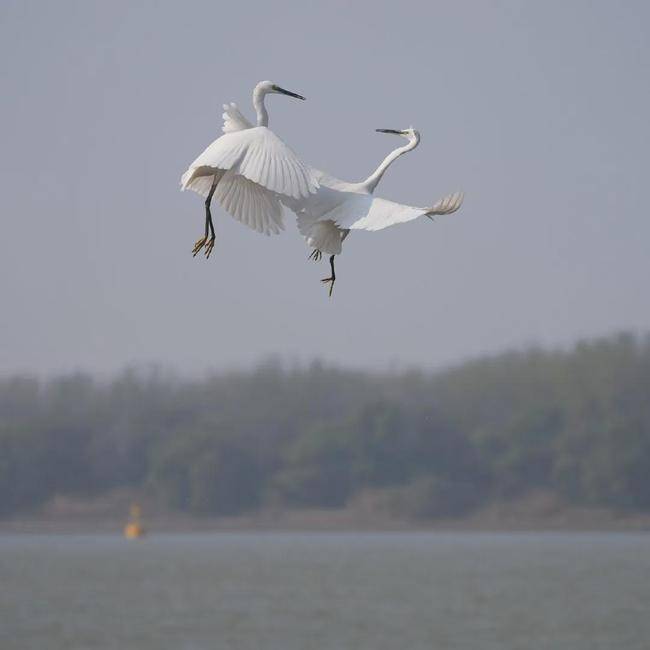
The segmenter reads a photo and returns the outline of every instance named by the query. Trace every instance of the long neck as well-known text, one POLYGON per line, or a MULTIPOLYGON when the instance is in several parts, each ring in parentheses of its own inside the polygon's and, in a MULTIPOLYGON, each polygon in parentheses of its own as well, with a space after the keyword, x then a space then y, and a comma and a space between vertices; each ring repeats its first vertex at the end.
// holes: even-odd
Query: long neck
POLYGON ((261 89, 255 88, 253 95, 253 102, 257 117, 257 126, 268 126, 268 114, 264 102, 266 91, 261 89))
POLYGON ((398 148, 391 152, 382 162, 378 167, 361 185, 370 193, 372 193, 388 168, 395 160, 403 154, 410 151, 416 147, 419 141, 415 140, 411 140, 407 145, 398 148))

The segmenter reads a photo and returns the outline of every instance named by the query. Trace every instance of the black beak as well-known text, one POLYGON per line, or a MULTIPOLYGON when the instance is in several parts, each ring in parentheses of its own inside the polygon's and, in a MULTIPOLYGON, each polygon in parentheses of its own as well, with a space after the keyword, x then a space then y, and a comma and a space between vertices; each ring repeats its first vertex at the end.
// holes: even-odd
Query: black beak
POLYGON ((403 131, 390 129, 376 129, 376 132, 385 133, 395 134, 399 135, 403 135, 403 131))
POLYGON ((302 100, 305 100, 305 97, 287 90, 280 87, 276 85, 272 86, 276 92, 295 98, 302 100))

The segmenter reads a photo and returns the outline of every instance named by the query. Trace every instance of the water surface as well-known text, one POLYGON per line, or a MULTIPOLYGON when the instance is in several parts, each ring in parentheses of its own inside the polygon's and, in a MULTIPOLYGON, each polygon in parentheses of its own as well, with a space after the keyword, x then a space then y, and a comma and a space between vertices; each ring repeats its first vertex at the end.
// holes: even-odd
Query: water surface
POLYGON ((5 650, 204 650, 345 650, 434 650, 647 650, 650 642, 650 536, 627 534, 457 534, 423 533, 301 534, 239 534, 157 535, 133 543, 112 536, 0 536, 0 649, 5 650))

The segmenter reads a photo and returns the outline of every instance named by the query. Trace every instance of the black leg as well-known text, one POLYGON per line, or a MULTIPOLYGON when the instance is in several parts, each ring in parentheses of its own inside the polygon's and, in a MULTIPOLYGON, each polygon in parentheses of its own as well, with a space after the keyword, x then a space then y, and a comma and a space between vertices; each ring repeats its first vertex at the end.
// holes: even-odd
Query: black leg
POLYGON ((209 257, 214 247, 215 239, 215 232, 211 215, 210 206, 213 195, 217 185, 216 178, 205 201, 206 215, 206 239, 208 236, 208 226, 210 230, 210 238, 207 240, 205 252, 206 259, 209 257))
POLYGON ((322 282, 330 284, 329 291, 329 296, 331 297, 333 291, 333 287, 336 279, 334 264, 335 255, 331 255, 329 259, 330 264, 331 268, 331 277, 323 279, 322 282))
POLYGON ((205 222, 205 233, 204 235, 206 239, 207 239, 209 231, 209 225, 211 218, 210 220, 211 214, 210 216, 209 202, 208 204, 209 199, 206 199, 205 204, 206 213, 205 222))
POLYGON ((214 246, 215 237, 215 233, 211 215, 210 206, 213 195, 216 188, 217 182, 216 177, 212 185, 209 193, 205 201, 205 209, 206 213, 205 218, 205 232, 204 237, 200 238, 195 244, 192 252, 194 257, 205 247, 205 253, 208 258, 214 246), (209 238, 209 232, 211 236, 209 238))

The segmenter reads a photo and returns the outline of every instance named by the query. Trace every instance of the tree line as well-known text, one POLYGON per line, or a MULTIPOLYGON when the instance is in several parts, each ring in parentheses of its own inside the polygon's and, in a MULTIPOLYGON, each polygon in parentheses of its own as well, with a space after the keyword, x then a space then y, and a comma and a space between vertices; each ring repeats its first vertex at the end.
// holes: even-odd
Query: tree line
POLYGON ((108 382, 80 373, 44 380, 20 375, 0 380, 0 517, 39 507, 54 495, 96 495, 123 486, 144 489, 170 508, 197 514, 230 515, 267 507, 340 508, 365 489, 381 495, 386 506, 405 516, 424 518, 461 515, 490 502, 514 499, 539 488, 551 491, 568 503, 603 506, 621 510, 650 510, 650 338, 621 335, 577 344, 570 350, 531 349, 481 358, 442 371, 362 372, 317 364, 296 368, 271 360, 250 371, 227 372, 192 381, 154 370, 128 370, 108 382))

